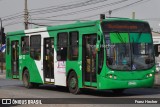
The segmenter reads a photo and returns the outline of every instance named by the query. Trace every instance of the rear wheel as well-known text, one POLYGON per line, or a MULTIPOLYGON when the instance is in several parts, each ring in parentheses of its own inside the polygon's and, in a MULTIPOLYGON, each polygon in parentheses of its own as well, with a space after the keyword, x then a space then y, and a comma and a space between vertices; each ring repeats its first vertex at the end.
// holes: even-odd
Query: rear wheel
POLYGON ((28 70, 26 69, 23 74, 23 83, 26 88, 33 88, 33 83, 30 82, 30 78, 28 70))
POLYGON ((70 92, 74 94, 78 94, 80 91, 80 89, 78 87, 78 80, 77 76, 75 72, 71 72, 69 75, 68 80, 68 87, 70 92))
POLYGON ((33 87, 35 88, 39 88, 39 85, 41 84, 36 83, 32 83, 33 87))

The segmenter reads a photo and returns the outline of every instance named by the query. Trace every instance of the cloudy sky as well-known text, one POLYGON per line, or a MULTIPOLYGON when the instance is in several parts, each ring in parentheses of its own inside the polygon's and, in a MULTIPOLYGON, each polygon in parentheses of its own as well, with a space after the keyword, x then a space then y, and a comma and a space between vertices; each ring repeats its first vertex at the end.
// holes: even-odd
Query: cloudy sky
MULTIPOLYGON (((99 19, 99 14, 104 13, 108 16, 109 16, 108 11, 112 11, 111 13, 111 17, 123 17, 132 18, 132 12, 135 12, 135 15, 137 19, 141 19, 145 20, 149 22, 154 31, 159 31, 160 33, 160 25, 159 27, 160 21, 160 0, 28 0, 29 20, 30 23, 36 23, 34 24, 30 24, 28 28, 32 28, 39 27, 35 24, 43 25, 55 25, 69 23, 73 23, 78 20, 94 20, 99 19)), ((23 15, 24 13, 24 1, 26 0, 0 0, 0 17, 3 21, 3 25, 5 28, 5 32, 7 32, 19 30, 23 30, 24 28, 24 23, 23 25, 24 19, 23 15)))

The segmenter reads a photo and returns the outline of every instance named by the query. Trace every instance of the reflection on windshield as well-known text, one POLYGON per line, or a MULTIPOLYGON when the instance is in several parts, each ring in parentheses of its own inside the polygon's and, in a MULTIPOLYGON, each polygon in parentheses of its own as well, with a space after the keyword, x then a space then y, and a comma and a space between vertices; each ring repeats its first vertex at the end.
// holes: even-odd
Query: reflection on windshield
MULTIPOLYGON (((119 70, 140 70, 147 69, 153 66, 154 64, 154 57, 152 43, 140 43, 142 42, 137 43, 133 42, 131 43, 127 42, 129 43, 122 42, 122 37, 124 35, 117 35, 120 36, 121 36, 121 38, 119 37, 120 41, 120 43, 117 39, 118 42, 111 41, 110 36, 109 34, 105 34, 105 37, 106 45, 110 47, 106 48, 107 60, 107 66, 112 69, 119 70)), ((139 36, 138 40, 140 38, 139 36)))
POLYGON ((145 69, 152 67, 154 63, 154 59, 153 55, 152 44, 150 43, 133 43, 132 46, 133 44, 132 48, 133 46, 133 51, 131 52, 133 52, 132 56, 133 62, 133 66, 135 66, 135 69, 140 69, 138 70, 145 69))

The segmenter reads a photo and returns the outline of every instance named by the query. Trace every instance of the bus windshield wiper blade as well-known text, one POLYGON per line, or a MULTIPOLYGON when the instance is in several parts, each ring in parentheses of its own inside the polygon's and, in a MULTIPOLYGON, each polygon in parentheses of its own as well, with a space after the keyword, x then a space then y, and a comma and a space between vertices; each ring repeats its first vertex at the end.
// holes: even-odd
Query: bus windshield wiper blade
POLYGON ((118 36, 119 40, 123 43, 125 43, 122 37, 119 32, 116 32, 116 33, 118 36))
POLYGON ((143 32, 139 32, 137 40, 137 43, 141 37, 142 33, 143 32))

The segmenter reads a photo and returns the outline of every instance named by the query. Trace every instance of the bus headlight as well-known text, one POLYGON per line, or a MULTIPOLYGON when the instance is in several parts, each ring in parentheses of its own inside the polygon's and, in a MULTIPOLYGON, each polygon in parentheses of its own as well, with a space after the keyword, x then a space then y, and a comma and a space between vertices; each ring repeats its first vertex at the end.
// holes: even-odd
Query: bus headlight
POLYGON ((117 79, 117 76, 112 74, 107 74, 106 77, 112 79, 117 79))
POLYGON ((154 76, 152 75, 154 74, 149 74, 150 77, 154 76))
POLYGON ((116 75, 115 77, 114 75, 114 79, 117 79, 116 75))
POLYGON ((110 75, 109 74, 109 78, 112 78, 114 76, 110 75))
POLYGON ((148 78, 153 76, 153 74, 147 74, 146 77, 148 78))

